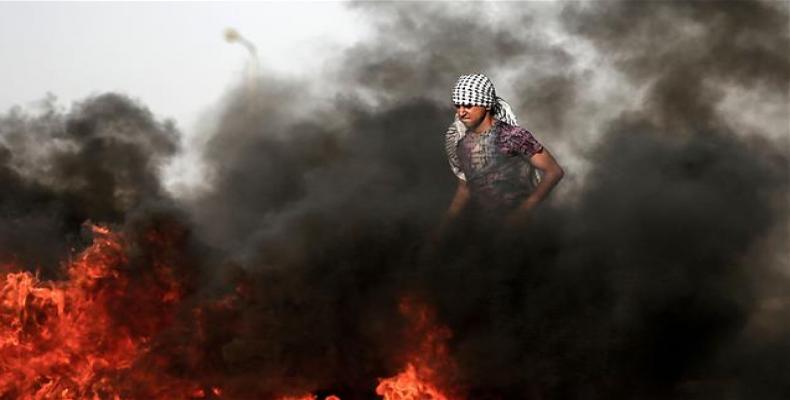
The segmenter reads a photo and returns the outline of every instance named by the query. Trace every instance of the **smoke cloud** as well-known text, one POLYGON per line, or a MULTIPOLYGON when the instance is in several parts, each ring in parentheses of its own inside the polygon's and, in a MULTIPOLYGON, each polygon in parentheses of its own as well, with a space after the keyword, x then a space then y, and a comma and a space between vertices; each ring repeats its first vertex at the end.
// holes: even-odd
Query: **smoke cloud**
POLYGON ((203 154, 208 189, 198 193, 167 195, 159 182, 159 168, 178 152, 178 132, 171 123, 157 121, 144 106, 114 93, 88 99, 66 113, 50 108, 36 116, 13 110, 0 118, 0 178, 3 184, 0 256, 29 265, 54 265, 73 243, 83 220, 124 224, 132 233, 149 225, 173 227, 185 240, 174 259, 190 260, 181 270, 192 283, 189 307, 233 295, 228 309, 209 309, 198 322, 185 320, 159 339, 163 348, 190 348, 191 359, 170 353, 175 372, 220 382, 230 398, 270 398, 286 393, 334 393, 344 399, 369 399, 377 378, 391 375, 402 367, 404 321, 396 309, 403 296, 416 296, 437 310, 439 320, 454 332, 449 349, 459 368, 450 379, 472 399, 551 398, 785 398, 790 392, 786 379, 790 350, 787 289, 790 285, 787 240, 790 120, 770 110, 787 108, 790 67, 787 7, 776 3, 610 2, 487 4, 353 4, 375 24, 374 36, 337 57, 337 68, 325 73, 340 91, 330 102, 311 96, 310 83, 262 77, 253 90, 241 86, 230 95, 203 154), (459 73, 487 72, 520 119, 552 151, 569 176, 523 228, 503 227, 471 218, 460 218, 441 236, 436 229, 456 186, 443 153, 443 134, 452 117, 448 92, 459 73), (200 337, 190 330, 199 322, 200 337))
POLYGON ((37 113, 31 114, 20 109, 13 109, 0 117, 0 184, 4 188, 0 203, 3 210, 0 237, 0 262, 19 260, 22 264, 52 272, 65 257, 70 247, 81 245, 80 230, 85 221, 121 224, 129 213, 144 204, 164 201, 166 196, 159 180, 159 169, 178 149, 178 133, 171 122, 155 120, 151 112, 142 105, 122 95, 106 94, 87 99, 75 105, 67 112, 57 109, 54 98, 45 99, 37 113))

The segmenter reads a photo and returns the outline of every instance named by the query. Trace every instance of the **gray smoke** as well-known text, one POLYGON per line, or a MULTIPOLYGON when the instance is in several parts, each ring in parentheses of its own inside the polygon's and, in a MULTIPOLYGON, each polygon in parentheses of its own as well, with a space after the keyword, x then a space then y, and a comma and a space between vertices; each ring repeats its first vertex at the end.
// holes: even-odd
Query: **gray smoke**
MULTIPOLYGON (((356 10, 375 22, 374 36, 332 60, 339 66, 325 79, 342 90, 331 102, 311 97, 310 84, 265 77, 252 89, 240 86, 230 95, 205 150, 208 191, 176 199, 177 211, 159 187, 156 168, 178 149, 174 127, 154 120, 144 107, 112 94, 90 99, 69 113, 49 112, 35 118, 15 111, 3 116, 0 176, 11 190, 2 200, 5 221, 40 220, 35 234, 58 243, 86 218, 124 223, 133 230, 151 224, 179 225, 178 233, 201 244, 178 247, 184 259, 202 268, 188 306, 205 305, 202 320, 185 320, 158 340, 172 366, 166 373, 217 382, 230 398, 272 398, 285 392, 335 393, 344 399, 370 399, 377 378, 397 373, 410 346, 400 336, 406 322, 396 311, 402 297, 415 296, 438 310, 439 320, 454 331, 449 350, 460 368, 449 379, 467 399, 525 398, 787 398, 790 351, 788 313, 787 226, 790 57, 787 6, 768 2, 606 2, 602 3, 418 3, 354 4, 356 10), (453 116, 448 93, 458 74, 487 72, 519 117, 554 154, 569 174, 561 187, 521 228, 505 228, 468 216, 455 221, 446 234, 437 237, 436 228, 456 186, 443 154, 443 133, 453 116), (228 308, 212 308, 213 301, 226 295, 234 299, 228 308)), ((3 233, 5 248, 39 250, 37 242, 3 233)))
POLYGON ((635 398, 782 397, 786 392, 781 373, 745 374, 739 365, 763 371, 770 369, 769 348, 786 354, 787 341, 769 342, 752 324, 763 303, 762 286, 768 279, 787 289, 787 276, 777 272, 776 257, 756 256, 757 251, 781 255, 781 248, 769 247, 770 235, 787 235, 773 224, 787 219, 787 117, 751 124, 731 112, 732 97, 745 91, 764 101, 740 109, 745 115, 788 102, 787 12, 770 4, 609 3, 598 5, 499 4, 457 8, 442 4, 356 4, 379 28, 374 37, 344 54, 337 72, 344 92, 332 105, 316 104, 314 116, 293 116, 288 105, 306 103, 298 88, 266 79, 266 102, 253 111, 243 93, 230 105, 208 150, 218 188, 198 201, 199 225, 228 249, 256 283, 242 320, 251 325, 225 348, 229 368, 247 368, 276 382, 259 386, 262 394, 291 382, 294 388, 324 388, 350 398, 367 398, 371 378, 395 372, 400 319, 393 311, 400 295, 417 293, 439 309, 441 318, 456 332, 451 346, 462 370, 454 378, 470 398, 635 398), (462 220, 434 247, 429 239, 452 192, 454 182, 444 162, 440 136, 452 117, 446 96, 457 74, 487 71, 522 119, 570 170, 565 200, 546 204, 524 230, 516 232, 472 220, 462 220))

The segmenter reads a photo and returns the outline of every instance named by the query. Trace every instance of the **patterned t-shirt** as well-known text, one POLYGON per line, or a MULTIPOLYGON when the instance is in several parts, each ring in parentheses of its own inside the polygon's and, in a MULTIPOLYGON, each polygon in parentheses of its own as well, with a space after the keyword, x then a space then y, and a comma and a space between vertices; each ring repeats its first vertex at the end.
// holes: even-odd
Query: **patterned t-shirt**
POLYGON ((450 125, 446 134, 446 149, 451 168, 458 177, 466 181, 473 201, 482 209, 509 209, 518 205, 533 191, 537 183, 538 175, 527 159, 543 150, 543 147, 527 129, 498 121, 486 132, 480 134, 472 132, 465 133, 465 128, 457 121, 450 125))

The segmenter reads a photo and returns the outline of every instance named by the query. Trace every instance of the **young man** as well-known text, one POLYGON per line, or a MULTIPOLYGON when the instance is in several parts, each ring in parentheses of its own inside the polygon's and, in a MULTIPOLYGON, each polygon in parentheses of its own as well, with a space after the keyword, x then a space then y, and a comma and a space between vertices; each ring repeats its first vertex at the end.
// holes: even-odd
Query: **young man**
POLYGON ((562 169, 547 149, 539 143, 529 131, 519 126, 508 104, 497 96, 492 82, 484 74, 461 75, 453 89, 452 100, 456 108, 456 120, 449 128, 446 134, 446 149, 451 169, 459 179, 457 190, 449 208, 447 218, 452 219, 463 209, 471 204, 478 210, 486 214, 503 215, 512 223, 522 221, 534 207, 544 200, 565 174, 562 169))

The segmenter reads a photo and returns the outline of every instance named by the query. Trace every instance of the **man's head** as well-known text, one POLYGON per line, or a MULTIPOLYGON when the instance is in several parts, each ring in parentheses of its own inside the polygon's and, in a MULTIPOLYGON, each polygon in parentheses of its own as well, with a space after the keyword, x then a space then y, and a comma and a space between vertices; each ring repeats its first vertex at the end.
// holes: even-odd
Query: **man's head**
POLYGON ((461 75, 453 88, 452 100, 456 108, 456 113, 460 121, 469 129, 475 129, 488 118, 492 118, 496 113, 492 111, 497 104, 496 92, 493 85, 489 78, 482 74, 461 75))
POLYGON ((482 106, 474 106, 467 104, 456 104, 456 114, 459 120, 465 125, 467 129, 475 130, 479 126, 488 118, 494 118, 490 114, 490 110, 482 106))

